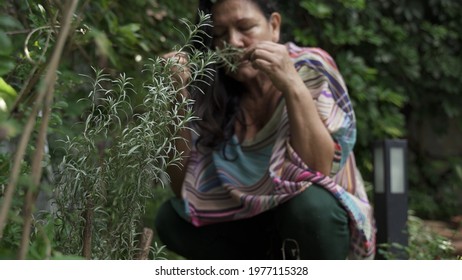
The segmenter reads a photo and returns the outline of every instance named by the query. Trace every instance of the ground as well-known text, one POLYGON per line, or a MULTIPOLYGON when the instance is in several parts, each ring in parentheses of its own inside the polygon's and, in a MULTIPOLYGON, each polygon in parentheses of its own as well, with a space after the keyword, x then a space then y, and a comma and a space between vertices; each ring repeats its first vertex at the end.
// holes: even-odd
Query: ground
POLYGON ((452 243, 455 249, 455 256, 462 256, 462 215, 458 216, 452 218, 450 222, 437 221, 433 220, 427 220, 423 222, 429 227, 435 232, 449 239, 452 243))

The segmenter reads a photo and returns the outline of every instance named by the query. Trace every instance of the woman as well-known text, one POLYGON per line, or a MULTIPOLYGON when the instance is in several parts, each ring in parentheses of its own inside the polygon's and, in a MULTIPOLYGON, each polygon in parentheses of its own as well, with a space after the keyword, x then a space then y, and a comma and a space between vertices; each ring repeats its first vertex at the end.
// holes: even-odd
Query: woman
POLYGON ((172 187, 177 197, 163 204, 156 219, 156 226, 159 236, 168 248, 189 259, 253 259, 286 258, 321 259, 373 258, 375 246, 375 230, 373 226, 372 211, 367 199, 361 177, 356 168, 352 150, 356 137, 355 118, 343 80, 330 56, 319 48, 300 48, 290 43, 278 44, 282 19, 271 0, 209 0, 200 2, 200 10, 211 14, 213 23, 210 48, 222 48, 227 44, 243 50, 239 66, 234 72, 223 67, 218 70, 213 84, 207 88, 205 94, 196 96, 195 112, 201 120, 192 125, 197 134, 183 131, 186 142, 177 145, 185 154, 184 169, 171 172, 172 187))

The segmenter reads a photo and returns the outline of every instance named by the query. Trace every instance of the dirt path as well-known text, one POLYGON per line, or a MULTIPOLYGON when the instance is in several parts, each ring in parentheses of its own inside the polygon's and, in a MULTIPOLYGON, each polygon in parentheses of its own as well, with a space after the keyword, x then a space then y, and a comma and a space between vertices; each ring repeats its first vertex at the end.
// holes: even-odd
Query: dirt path
POLYGON ((435 232, 444 237, 448 238, 452 243, 455 249, 455 256, 462 256, 462 216, 457 216, 452 219, 452 221, 450 222, 437 221, 431 220, 427 220, 423 222, 435 232))

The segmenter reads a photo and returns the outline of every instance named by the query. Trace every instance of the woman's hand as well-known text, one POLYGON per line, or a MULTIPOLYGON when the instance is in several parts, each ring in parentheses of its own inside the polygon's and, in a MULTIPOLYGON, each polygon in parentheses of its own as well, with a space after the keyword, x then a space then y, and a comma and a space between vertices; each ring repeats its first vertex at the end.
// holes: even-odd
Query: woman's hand
POLYGON ((173 79, 177 88, 183 88, 189 83, 191 76, 190 71, 188 67, 188 58, 186 53, 180 52, 170 52, 163 55, 163 58, 169 61, 167 64, 171 67, 170 69, 173 74, 173 79))
POLYGON ((253 67, 265 73, 271 80, 275 87, 283 93, 290 91, 295 86, 303 86, 303 82, 299 76, 290 57, 286 46, 281 44, 276 43, 269 41, 262 41, 248 48, 245 53, 242 59, 250 61, 253 67))

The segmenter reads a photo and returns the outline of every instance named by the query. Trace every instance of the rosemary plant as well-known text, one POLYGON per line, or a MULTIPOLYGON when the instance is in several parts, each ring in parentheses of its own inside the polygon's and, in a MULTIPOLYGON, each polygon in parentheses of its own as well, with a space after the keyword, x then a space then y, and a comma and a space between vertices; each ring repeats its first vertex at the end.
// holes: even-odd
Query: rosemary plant
MULTIPOLYGON (((141 90, 135 90, 134 79, 123 74, 114 79, 100 71, 95 71, 95 78, 87 77, 91 80, 92 88, 86 100, 92 104, 86 115, 85 128, 81 136, 65 140, 65 156, 59 168, 57 179, 56 197, 58 224, 57 241, 62 253, 82 256, 93 259, 136 259, 139 249, 139 235, 142 230, 141 217, 144 213, 147 199, 153 197, 155 184, 163 184, 167 166, 178 164, 181 156, 173 144, 178 138, 178 131, 186 127, 187 123, 193 120, 192 101, 186 97, 178 98, 183 89, 202 79, 209 79, 214 76, 210 66, 216 63, 216 54, 212 52, 205 53, 197 51, 192 47, 192 42, 198 42, 203 25, 209 25, 209 15, 202 14, 199 24, 195 25, 185 22, 188 29, 184 44, 175 50, 187 56, 187 64, 181 64, 175 57, 167 59, 159 57, 151 60, 145 68, 150 77, 141 90), (187 68, 192 78, 178 86, 175 71, 182 71, 187 68), (136 94, 142 94, 143 100, 139 107, 133 108, 130 98, 136 94)), ((156 250, 152 255, 160 256, 156 250)))
POLYGON ((230 73, 235 72, 239 66, 241 62, 242 61, 240 61, 244 51, 244 49, 235 47, 231 45, 226 42, 224 42, 222 48, 217 48, 215 52, 216 52, 218 62, 220 66, 227 68, 230 73))

